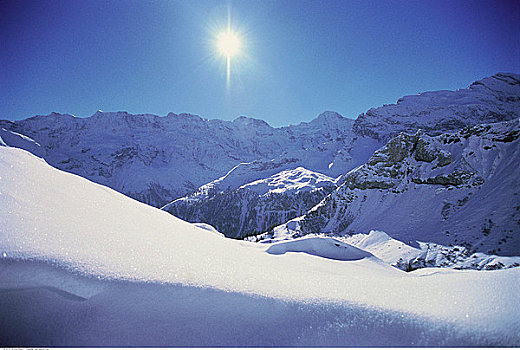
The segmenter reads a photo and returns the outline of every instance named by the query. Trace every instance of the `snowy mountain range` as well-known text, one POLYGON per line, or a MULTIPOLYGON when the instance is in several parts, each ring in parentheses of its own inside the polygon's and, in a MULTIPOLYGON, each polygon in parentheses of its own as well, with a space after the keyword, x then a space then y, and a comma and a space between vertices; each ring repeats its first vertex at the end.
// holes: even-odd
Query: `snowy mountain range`
POLYGON ((194 190, 198 187, 222 176, 238 164, 254 162, 254 171, 262 170, 260 176, 255 173, 246 176, 240 185, 285 170, 302 166, 336 177, 368 158, 369 154, 356 154, 357 160, 343 150, 351 144, 353 138, 351 130, 353 120, 341 117, 338 113, 325 112, 309 123, 275 129, 259 119, 240 117, 232 122, 217 120, 208 120, 189 114, 169 114, 163 117, 152 115, 133 115, 125 112, 109 113, 99 111, 87 118, 77 118, 71 115, 54 113, 46 116, 37 116, 21 121, 0 121, 0 136, 6 144, 25 149, 45 159, 57 168, 74 173, 117 190, 136 199, 155 206, 161 206, 194 190))
POLYGON ((372 109, 359 116, 355 122, 334 112, 324 112, 311 122, 279 128, 274 128, 259 119, 240 117, 233 121, 209 120, 194 115, 169 113, 165 116, 146 114, 133 115, 126 112, 98 112, 87 118, 78 118, 68 114, 54 113, 18 121, 0 120, 0 137, 5 144, 25 149, 43 158, 57 168, 74 173, 111 188, 148 204, 159 207, 198 190, 199 187, 225 176, 232 169, 243 174, 219 190, 235 189, 247 183, 266 178, 282 171, 301 167, 335 178, 362 164, 379 148, 401 131, 414 132, 419 128, 432 135, 450 131, 456 131, 465 126, 515 119, 520 113, 520 75, 500 73, 476 82, 466 89, 454 91, 435 91, 402 98, 395 104, 372 109))
POLYGON ((354 121, 333 112, 324 112, 311 122, 276 129, 261 120, 240 117, 233 121, 207 120, 190 114, 134 115, 125 112, 107 113, 99 111, 87 119, 54 113, 18 121, 0 121, 0 139, 3 144, 23 148, 45 159, 49 164, 108 186, 143 202, 159 207, 167 204, 164 209, 188 221, 209 223, 227 236, 237 238, 262 233, 304 214, 304 218, 295 234, 326 233, 348 234, 380 229, 403 241, 418 239, 441 244, 460 244, 489 253, 519 254, 516 192, 511 190, 517 186, 516 168, 518 161, 515 122, 469 128, 454 136, 462 127, 517 119, 520 114, 520 75, 500 73, 472 84, 468 88, 455 91, 435 91, 402 98, 397 103, 369 110, 354 121), (311 212, 306 213, 342 183, 344 184, 311 212), (494 202, 483 206, 481 200, 492 193, 494 202))
POLYGON ((499 73, 493 76, 475 82, 465 89, 460 89, 456 91, 431 91, 412 96, 406 96, 398 100, 396 104, 387 105, 369 110, 358 117, 353 127, 353 131, 358 135, 366 135, 382 141, 386 141, 402 132, 413 133, 419 129, 430 135, 434 135, 459 130, 465 127, 481 123, 494 123, 518 118, 520 111, 520 75, 508 73, 499 73))
MULTIPOLYGON (((467 167, 465 159, 452 162, 450 150, 437 146, 431 155, 426 148, 432 142, 428 135, 438 135, 445 131, 454 132, 465 126, 482 121, 495 122, 519 117, 520 80, 518 75, 498 74, 473 84, 467 89, 455 91, 440 91, 405 97, 396 104, 373 109, 362 115, 355 121, 352 147, 344 150, 350 155, 361 151, 367 153, 369 148, 403 132, 415 134, 420 126, 422 138, 418 141, 418 136, 411 136, 412 142, 404 135, 385 146, 395 152, 409 152, 417 147, 415 158, 428 164, 436 160, 432 170, 437 168, 452 172, 445 178, 425 181, 447 181, 441 188, 451 184, 449 178, 461 176, 464 172, 474 174, 473 167, 482 167, 478 163, 491 152, 484 152, 481 158, 479 150, 467 167), (410 150, 392 149, 406 141, 411 146, 410 150), (358 147, 361 143, 370 147, 358 147)), ((297 192, 291 191, 291 180, 285 185, 279 186, 277 195, 255 194, 247 191, 247 185, 242 185, 252 178, 259 178, 267 174, 258 163, 239 164, 223 177, 202 186, 192 194, 168 204, 164 209, 177 216, 191 222, 207 222, 229 237, 240 237, 259 233, 301 215, 301 210, 311 209, 320 197, 312 196, 312 200, 303 199, 297 192)), ((443 221, 445 229, 441 242, 448 244, 469 244, 477 239, 480 229, 492 232, 486 234, 487 240, 479 240, 477 249, 485 249, 490 253, 518 254, 518 249, 507 248, 519 246, 516 238, 507 243, 519 229, 515 225, 499 228, 490 216, 493 209, 491 203, 486 213, 479 209, 471 228, 456 225, 458 232, 450 234, 449 228, 453 220, 447 220, 448 215, 460 206, 454 198, 441 203, 435 203, 443 208, 443 221), (470 231, 473 238, 465 240, 470 231)), ((394 235, 411 239, 416 236, 418 231, 424 232, 420 239, 430 240, 439 239, 438 235, 430 236, 431 230, 425 230, 418 225, 410 225, 408 220, 397 220, 404 225, 408 225, 407 229, 383 227, 394 235), (410 232, 411 237, 406 237, 406 232, 410 232)), ((344 226, 358 214, 349 212, 350 217, 339 220, 341 225, 308 229, 305 233, 326 232, 343 232, 344 226)), ((367 219, 364 226, 351 226, 350 232, 367 232, 378 227, 373 221, 367 219)), ((387 196, 386 192, 396 192, 392 185, 382 184, 380 190, 387 196)), ((372 176, 378 176, 389 171, 385 167, 373 169, 372 176)), ((358 211, 370 216, 373 210, 362 205, 358 211)), ((502 189, 496 196, 504 196, 514 202, 511 195, 502 189)), ((510 179, 515 179, 514 166, 507 170, 510 179)), ((282 172, 273 177, 290 177, 292 172, 282 172)), ((255 182, 266 183, 273 181, 270 177, 255 182)), ((452 219, 457 222, 465 222, 463 213, 461 218, 452 219)), ((324 196, 328 192, 323 190, 314 194, 324 196)), ((415 204, 413 192, 408 202, 415 204)), ((396 170, 392 170, 392 176, 400 177, 396 170)), ((504 131, 503 138, 508 138, 507 133, 512 131, 504 131)), ((513 202, 501 205, 514 207, 513 202)), ((461 203, 467 201, 464 195, 461 203)), ((435 170, 434 178, 440 170, 435 170)), ((485 147, 498 147, 494 144, 485 147)), ((405 209, 402 216, 409 212, 405 209)), ((517 215, 505 209, 511 215, 517 215)), ((300 230, 295 236, 301 235, 300 230)))

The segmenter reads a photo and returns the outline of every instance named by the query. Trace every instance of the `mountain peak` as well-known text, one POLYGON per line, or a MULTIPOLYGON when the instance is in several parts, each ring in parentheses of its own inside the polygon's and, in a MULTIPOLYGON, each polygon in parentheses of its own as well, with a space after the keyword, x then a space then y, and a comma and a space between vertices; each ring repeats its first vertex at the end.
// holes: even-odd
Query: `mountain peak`
POLYGON ((334 111, 324 111, 315 118, 315 120, 318 119, 324 119, 328 120, 333 119, 347 119, 340 114, 334 111))
POLYGON ((127 111, 107 112, 104 112, 101 110, 97 110, 91 117, 91 118, 110 117, 121 117, 125 116, 130 115, 127 111))
POLYGON ((350 120, 350 119, 344 117, 340 114, 334 111, 324 111, 315 118, 308 123, 309 124, 313 125, 314 124, 328 124, 333 123, 344 122, 350 120))
POLYGON ((43 118, 57 119, 70 118, 75 118, 75 116, 66 113, 64 114, 57 112, 51 112, 50 114, 46 115, 37 115, 33 117, 27 119, 27 120, 31 120, 43 118))
POLYGON ((94 118, 101 117, 105 114, 104 113, 102 110, 99 109, 90 117, 94 118))
POLYGON ((186 113, 181 113, 177 115, 174 115, 179 118, 183 118, 185 119, 192 120, 203 121, 204 119, 198 115, 194 114, 186 113))
POLYGON ((520 96, 520 74, 510 73, 498 73, 494 75, 474 82, 470 85, 469 89, 476 89, 483 88, 495 91, 499 91, 503 92, 514 93, 520 96))
POLYGON ((244 116, 240 116, 233 120, 234 125, 235 124, 244 125, 248 125, 263 126, 271 128, 271 127, 266 121, 259 119, 244 116))

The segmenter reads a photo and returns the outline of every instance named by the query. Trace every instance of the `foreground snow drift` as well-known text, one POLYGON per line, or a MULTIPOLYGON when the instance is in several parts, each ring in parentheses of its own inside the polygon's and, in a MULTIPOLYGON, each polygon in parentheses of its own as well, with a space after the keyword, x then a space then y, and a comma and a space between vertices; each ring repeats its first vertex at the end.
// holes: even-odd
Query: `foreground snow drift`
POLYGON ((1 345, 43 346, 48 345, 288 345, 519 345, 520 313, 516 307, 520 301, 516 288, 520 279, 520 269, 483 272, 424 269, 408 274, 388 266, 372 256, 352 261, 338 261, 303 253, 287 252, 281 255, 266 254, 265 250, 272 246, 229 240, 175 218, 167 213, 132 200, 114 191, 76 176, 56 170, 31 154, 15 148, 0 147, 0 331, 1 345))
POLYGON ((16 346, 235 346, 395 346, 492 345, 518 344, 516 336, 508 336, 493 326, 475 331, 474 314, 461 325, 436 321, 428 317, 350 303, 313 302, 291 301, 212 289, 189 287, 179 285, 99 280, 79 276, 40 262, 0 262, 3 283, 0 292, 0 344, 16 346))

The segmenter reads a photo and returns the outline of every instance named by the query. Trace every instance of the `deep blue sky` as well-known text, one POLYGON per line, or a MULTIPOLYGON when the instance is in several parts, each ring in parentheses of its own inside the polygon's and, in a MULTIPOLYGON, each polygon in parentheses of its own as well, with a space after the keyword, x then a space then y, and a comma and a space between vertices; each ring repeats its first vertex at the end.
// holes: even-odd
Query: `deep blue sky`
POLYGON ((160 114, 188 112, 208 118, 233 119, 240 115, 264 119, 274 127, 308 121, 324 110, 334 110, 353 119, 369 108, 395 102, 401 96, 431 90, 464 88, 473 81, 498 72, 520 72, 520 1, 350 1, 305 1, 301 0, 243 1, 180 0, 176 1, 110 1, 88 0, 15 1, 3 0, 0 4, 0 119, 19 119, 55 111, 88 117, 97 110, 160 114), (242 33, 246 46, 240 60, 232 60, 231 88, 226 89, 225 62, 216 56, 212 40, 218 29, 226 26, 229 6, 233 26, 242 33))

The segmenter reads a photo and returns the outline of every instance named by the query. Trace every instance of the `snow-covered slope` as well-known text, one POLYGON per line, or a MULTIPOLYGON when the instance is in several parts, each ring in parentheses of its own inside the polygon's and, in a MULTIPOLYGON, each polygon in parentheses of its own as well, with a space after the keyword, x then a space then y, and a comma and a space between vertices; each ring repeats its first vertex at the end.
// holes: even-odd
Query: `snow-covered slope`
POLYGON ((520 117, 520 75, 511 73, 499 73, 493 76, 475 82, 467 88, 454 91, 437 91, 427 92, 412 96, 406 96, 398 100, 397 103, 371 109, 359 116, 356 120, 353 129, 356 134, 369 136, 382 141, 387 141, 401 132, 413 133, 420 128, 428 134, 433 135, 459 130, 464 127, 482 123, 491 123, 511 120, 520 117))
POLYGON ((260 195, 266 195, 274 193, 293 193, 314 191, 319 188, 328 187, 333 187, 336 181, 328 176, 308 170, 302 167, 295 168, 297 169, 283 171, 268 178, 255 181, 241 186, 240 188, 249 190, 257 193, 260 195))
POLYGON ((0 138, 1 140, 0 145, 7 146, 7 145, 20 148, 27 150, 36 155, 42 158, 46 153, 45 149, 41 147, 41 145, 32 139, 26 136, 13 131, 6 130, 5 128, 0 128, 0 138))
POLYGON ((243 174, 248 175, 265 171, 265 163, 260 164, 257 162, 253 164, 242 164, 233 169, 225 176, 201 187, 191 195, 174 201, 163 207, 162 209, 184 220, 191 222, 204 222, 213 226, 228 237, 237 238, 261 233, 305 213, 317 204, 336 187, 336 180, 325 175, 299 167, 295 169, 283 171, 264 179, 257 180, 237 187, 244 179, 243 174), (257 171, 250 171, 252 167, 257 167, 257 171), (241 171, 244 166, 247 171, 241 171))
POLYGON ((336 176, 365 161, 373 150, 356 153, 354 157, 341 151, 351 143, 353 120, 345 118, 334 112, 325 112, 309 123, 281 128, 273 128, 263 121, 242 116, 232 122, 217 120, 207 120, 194 115, 171 113, 164 117, 148 114, 133 115, 125 112, 98 112, 88 118, 79 118, 66 114, 53 113, 46 116, 37 116, 21 121, 0 121, 1 138, 9 145, 22 148, 46 159, 53 166, 108 186, 141 201, 156 206, 161 206, 193 191, 202 185, 223 176, 232 168, 241 163, 251 163, 246 168, 237 186, 266 177, 283 170, 303 166, 332 176, 336 176), (18 134, 26 138, 21 140, 18 134))
POLYGON ((177 219, 169 214, 126 197, 108 188, 51 167, 42 160, 20 149, 0 146, 0 338, 6 346, 119 346, 124 345, 213 346, 270 346, 455 345, 489 345, 514 346, 520 344, 518 333, 520 316, 517 306, 520 300, 517 290, 520 268, 492 272, 421 270, 406 274, 344 243, 336 245, 332 239, 300 241, 297 246, 261 245, 227 239, 177 219))
POLYGON ((279 170, 289 167, 293 167, 300 161, 295 158, 284 158, 276 160, 275 159, 267 160, 258 160, 250 162, 240 163, 232 168, 224 175, 208 183, 201 186, 183 199, 196 200, 206 199, 218 193, 239 188, 239 187, 252 181, 258 181, 268 177, 279 170))
POLYGON ((343 184, 322 202, 303 217, 278 229, 279 232, 290 231, 292 235, 299 236, 303 234, 324 232, 341 235, 381 230, 404 242, 417 240, 448 245, 452 244, 463 245, 471 250, 503 255, 520 255, 520 128, 518 119, 507 122, 469 127, 457 133, 430 137, 419 132, 413 135, 402 133, 374 154, 366 164, 348 173, 343 184))
MULTIPOLYGON (((278 290, 277 281, 268 282, 270 272, 251 275, 250 267, 269 264, 270 256, 264 252, 265 248, 253 244, 226 239, 212 232, 211 228, 197 226, 183 221, 165 212, 134 200, 106 187, 91 182, 78 176, 57 170, 24 150, 10 147, 0 147, 0 256, 7 258, 45 260, 80 270, 91 275, 125 279, 179 283, 201 286, 210 286, 239 291, 255 291, 262 294, 278 290), (233 262, 246 262, 243 266, 231 266, 233 262), (259 278, 251 286, 252 275, 259 278), (227 271, 228 275, 222 275, 222 269, 227 271), (259 259, 253 264, 251 260, 259 259)), ((387 272, 383 265, 374 260, 375 265, 387 272)), ((312 266, 313 258, 305 265, 312 266)))

